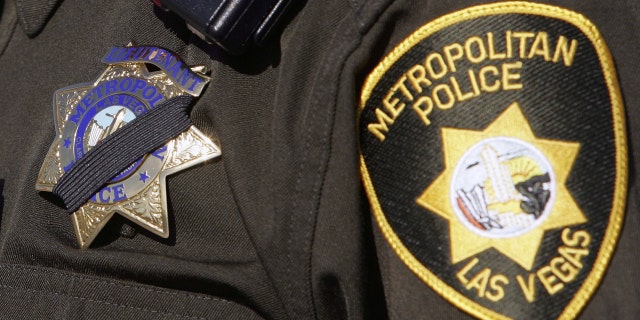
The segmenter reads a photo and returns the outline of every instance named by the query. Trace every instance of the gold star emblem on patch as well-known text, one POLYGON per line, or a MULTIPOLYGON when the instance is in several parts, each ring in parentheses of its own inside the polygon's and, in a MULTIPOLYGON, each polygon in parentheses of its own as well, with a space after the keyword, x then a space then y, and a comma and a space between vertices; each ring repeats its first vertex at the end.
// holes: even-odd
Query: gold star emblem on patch
POLYGON ((449 222, 451 253, 452 264, 458 263, 492 247, 527 270, 532 268, 545 231, 586 222, 586 218, 572 197, 565 184, 580 147, 580 143, 543 139, 536 137, 517 103, 513 103, 483 131, 449 128, 441 128, 446 169, 436 179, 416 200, 418 204, 432 211, 449 222))

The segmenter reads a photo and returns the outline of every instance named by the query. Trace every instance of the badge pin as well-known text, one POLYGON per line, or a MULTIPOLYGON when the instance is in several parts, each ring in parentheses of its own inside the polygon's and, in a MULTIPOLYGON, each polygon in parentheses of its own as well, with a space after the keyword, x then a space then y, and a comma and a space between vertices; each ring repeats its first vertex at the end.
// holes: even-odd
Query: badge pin
MULTIPOLYGON (((37 190, 51 192, 59 180, 74 164, 103 139, 136 118, 141 116, 165 100, 180 95, 198 96, 210 79, 203 73, 204 67, 189 67, 170 51, 161 48, 148 46, 128 46, 124 47, 113 47, 102 60, 108 67, 94 82, 75 85, 57 90, 54 95, 53 106, 56 136, 41 167, 36 185, 37 190), (154 64, 160 71, 148 71, 147 64, 154 64)), ((118 213, 164 239, 169 236, 167 199, 165 181, 166 176, 216 157, 221 154, 219 147, 192 125, 189 129, 156 150, 140 158, 114 177, 81 207, 71 215, 77 240, 80 248, 87 248, 114 214, 118 213)))

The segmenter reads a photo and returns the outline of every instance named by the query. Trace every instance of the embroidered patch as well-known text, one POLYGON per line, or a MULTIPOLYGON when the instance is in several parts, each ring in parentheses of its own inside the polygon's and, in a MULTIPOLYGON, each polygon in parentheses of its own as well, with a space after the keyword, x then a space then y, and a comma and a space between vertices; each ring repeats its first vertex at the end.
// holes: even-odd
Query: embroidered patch
POLYGON ((532 319, 573 318, 582 310, 601 280, 612 255, 623 220, 627 177, 626 143, 623 108, 612 60, 601 36, 593 24, 580 14, 553 6, 520 2, 506 2, 473 7, 444 16, 421 27, 402 42, 369 75, 362 92, 359 121, 359 135, 363 181, 377 222, 389 244, 407 266, 425 283, 456 306, 477 317, 491 319, 532 319))

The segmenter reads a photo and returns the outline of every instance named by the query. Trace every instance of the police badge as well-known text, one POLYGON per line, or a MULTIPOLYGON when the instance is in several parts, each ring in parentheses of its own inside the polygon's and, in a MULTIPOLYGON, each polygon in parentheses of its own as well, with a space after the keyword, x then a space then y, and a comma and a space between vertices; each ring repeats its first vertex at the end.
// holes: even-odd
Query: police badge
POLYGON ((557 7, 526 2, 501 2, 473 7, 441 17, 422 26, 394 48, 370 74, 362 89, 359 124, 362 177, 375 219, 390 246, 404 263, 417 277, 458 308, 482 319, 573 319, 586 304, 601 280, 612 255, 622 223, 626 193, 627 169, 624 111, 612 59, 597 28, 583 15, 557 7))
MULTIPOLYGON (((58 90, 54 93, 53 108, 56 135, 38 175, 36 190, 52 192, 65 173, 69 172, 77 162, 93 149, 98 147, 102 141, 135 119, 141 117, 168 99, 185 95, 198 96, 210 79, 203 73, 204 67, 189 67, 180 60, 178 56, 162 48, 147 46, 112 47, 101 61, 109 66, 94 82, 80 84, 58 90), (159 71, 148 71, 147 64, 155 65, 159 71)), ((166 176, 221 155, 220 149, 207 137, 192 125, 188 129, 155 150, 139 158, 113 177, 71 215, 75 232, 80 248, 87 248, 112 216, 117 212, 155 234, 165 238, 169 236, 167 204, 165 185, 166 176)))

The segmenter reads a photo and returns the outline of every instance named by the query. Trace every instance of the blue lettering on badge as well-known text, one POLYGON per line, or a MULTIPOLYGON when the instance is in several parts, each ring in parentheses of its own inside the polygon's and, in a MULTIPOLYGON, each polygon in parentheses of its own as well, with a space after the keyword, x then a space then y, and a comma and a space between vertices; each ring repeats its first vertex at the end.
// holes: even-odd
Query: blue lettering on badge
MULTIPOLYGON (((69 170, 73 164, 104 139, 136 118, 154 108, 157 103, 164 100, 165 96, 156 86, 144 79, 125 77, 103 82, 87 92, 77 105, 74 112, 69 116, 69 120, 76 124, 72 146, 73 161, 63 168, 65 172, 69 170)), ((110 180, 108 185, 98 192, 92 200, 102 203, 110 203, 128 199, 123 184, 114 184, 126 179, 136 172, 145 161, 146 156, 143 156, 110 180)), ((153 156, 166 152, 166 146, 153 152, 153 156)))
POLYGON ((164 154, 165 154, 167 150, 167 146, 165 145, 158 149, 153 152, 152 153, 153 156, 161 160, 164 160, 164 154))
MULTIPOLYGON (((149 63, 154 65, 163 70, 171 79, 176 85, 190 94, 196 96, 200 94, 208 79, 194 72, 175 54, 167 50, 161 48, 149 46, 135 46, 125 47, 113 46, 103 58, 101 62, 109 64, 129 63, 133 62, 142 63, 149 63)), ((135 89, 135 84, 131 83, 123 83, 126 87, 120 87, 121 91, 129 90, 132 85, 135 89)))
POLYGON ((106 204, 107 203, 112 203, 121 201, 127 199, 127 195, 125 191, 125 188, 123 184, 119 184, 115 185, 109 185, 103 188, 99 191, 92 197, 89 199, 93 202, 106 204))

